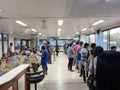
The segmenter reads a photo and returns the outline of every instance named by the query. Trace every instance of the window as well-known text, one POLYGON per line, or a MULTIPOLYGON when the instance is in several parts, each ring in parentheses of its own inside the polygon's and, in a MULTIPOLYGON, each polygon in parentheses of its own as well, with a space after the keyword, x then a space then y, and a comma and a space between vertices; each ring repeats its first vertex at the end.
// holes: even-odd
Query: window
POLYGON ((20 39, 15 39, 15 49, 19 49, 20 47, 20 39))
POLYGON ((95 43, 95 34, 91 34, 90 37, 90 44, 93 43, 95 43))
POLYGON ((4 49, 4 53, 7 53, 8 43, 8 35, 7 34, 3 34, 3 39, 4 49))
POLYGON ((112 46, 117 46, 117 50, 119 50, 120 52, 120 27, 112 29, 110 31, 110 46, 109 44, 110 48, 112 46))
POLYGON ((108 48, 107 44, 108 46, 108 31, 104 31, 103 34, 103 46, 104 50, 107 50, 108 48))

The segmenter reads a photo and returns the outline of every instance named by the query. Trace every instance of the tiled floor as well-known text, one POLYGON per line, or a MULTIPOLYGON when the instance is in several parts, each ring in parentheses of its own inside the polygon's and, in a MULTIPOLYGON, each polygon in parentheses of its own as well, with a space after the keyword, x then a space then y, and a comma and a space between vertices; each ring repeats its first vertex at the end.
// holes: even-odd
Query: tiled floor
MULTIPOLYGON (((65 55, 62 53, 60 53, 59 57, 56 57, 56 61, 54 62, 52 63, 54 64, 49 64, 48 67, 49 67, 48 74, 45 78, 41 83, 38 83, 38 90, 88 90, 87 85, 83 83, 82 78, 80 78, 77 72, 78 71, 72 72, 68 71, 67 68, 68 59, 67 59, 66 55, 65 55)), ((34 85, 32 85, 31 88, 31 90, 34 90, 34 85)))

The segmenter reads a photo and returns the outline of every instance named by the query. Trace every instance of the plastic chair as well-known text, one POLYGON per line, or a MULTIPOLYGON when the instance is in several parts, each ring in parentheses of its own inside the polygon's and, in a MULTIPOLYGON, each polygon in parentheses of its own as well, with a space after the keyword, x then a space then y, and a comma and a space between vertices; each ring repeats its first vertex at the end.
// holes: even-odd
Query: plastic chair
POLYGON ((35 90, 37 90, 37 83, 41 82, 44 78, 44 76, 43 71, 39 71, 41 72, 28 73, 26 73, 26 75, 27 79, 30 84, 35 84, 35 90))
POLYGON ((38 61, 37 58, 30 58, 30 62, 34 72, 36 72, 38 68, 37 63, 38 65, 38 61))
POLYGON ((1 59, 0 62, 1 60, 1 66, 5 67, 6 65, 6 60, 5 59, 1 59))

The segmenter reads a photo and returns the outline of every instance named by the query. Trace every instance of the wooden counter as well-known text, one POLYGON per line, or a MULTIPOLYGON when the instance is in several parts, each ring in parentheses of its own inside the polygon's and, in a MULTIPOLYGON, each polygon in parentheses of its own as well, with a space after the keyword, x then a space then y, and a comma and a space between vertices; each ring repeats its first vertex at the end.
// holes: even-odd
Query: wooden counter
MULTIPOLYGON (((12 86, 13 87, 12 90, 18 90, 18 82, 19 78, 23 76, 28 70, 29 72, 29 64, 23 64, 21 65, 20 65, 15 68, 7 73, 0 77, 0 90, 7 90, 12 86)), ((25 90, 30 90, 30 86, 26 79, 26 75, 25 77, 25 90)))

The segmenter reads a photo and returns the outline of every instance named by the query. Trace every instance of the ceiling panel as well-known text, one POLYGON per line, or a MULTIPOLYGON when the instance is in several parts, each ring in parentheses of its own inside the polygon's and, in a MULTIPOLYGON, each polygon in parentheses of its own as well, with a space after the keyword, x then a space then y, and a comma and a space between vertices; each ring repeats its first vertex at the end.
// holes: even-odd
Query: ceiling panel
POLYGON ((66 6, 67 0, 0 0, 0 9, 1 7, 4 11, 4 13, 1 13, 1 16, 6 17, 63 17, 65 13, 66 6))
POLYGON ((72 5, 71 11, 69 12, 69 16, 74 17, 95 17, 93 18, 98 17, 104 17, 119 16, 120 14, 120 9, 119 11, 120 5, 120 0, 109 0, 109 2, 108 2, 105 0, 75 0, 72 5))
POLYGON ((0 0, 0 8, 4 11, 0 12, 0 32, 10 33, 13 32, 13 35, 16 37, 21 37, 23 38, 30 37, 30 34, 36 34, 36 33, 31 30, 33 28, 37 30, 37 34, 39 33, 41 33, 47 36, 57 36, 57 29, 60 28, 62 29, 60 37, 63 38, 65 38, 69 37, 77 32, 79 32, 83 34, 87 34, 95 32, 95 30, 106 27, 108 27, 112 24, 117 23, 115 22, 119 23, 120 9, 120 0, 109 0, 109 2, 108 2, 105 0, 0 0), (28 27, 24 27, 19 25, 16 23, 15 24, 15 20, 19 20, 22 21, 28 25, 28 27), (106 20, 104 21, 106 22, 99 25, 93 27, 92 24, 102 19, 106 20), (64 19, 63 26, 59 27, 56 22, 60 19, 64 19), (84 32, 82 32, 80 31, 84 28, 88 28, 88 30, 84 32), (43 21, 45 21, 45 22, 43 25, 43 21), (43 27, 44 25, 45 24, 46 27, 43 27), (24 32, 27 30, 27 33, 24 32))

